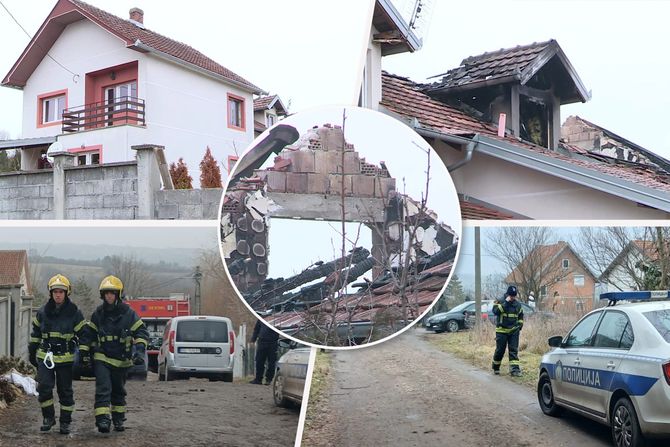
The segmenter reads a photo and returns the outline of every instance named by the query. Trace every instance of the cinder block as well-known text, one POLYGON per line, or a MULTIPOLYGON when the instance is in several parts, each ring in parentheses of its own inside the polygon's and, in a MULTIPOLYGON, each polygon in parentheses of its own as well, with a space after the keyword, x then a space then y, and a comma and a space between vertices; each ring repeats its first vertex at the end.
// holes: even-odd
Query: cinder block
POLYGON ((329 189, 329 183, 328 176, 324 174, 318 173, 308 173, 307 176, 307 192, 311 194, 326 194, 329 189))
POLYGON ((75 185, 73 193, 75 195, 94 195, 99 194, 99 190, 98 186, 99 182, 89 181, 84 182, 80 182, 73 184, 75 185))
POLYGON ((17 184, 18 186, 27 185, 33 185, 48 184, 52 174, 40 173, 24 173, 18 175, 17 184))
POLYGON ((323 150, 328 151, 342 150, 345 144, 343 132, 341 128, 328 127, 323 127, 318 129, 318 134, 320 138, 323 150))
POLYGON ((290 172, 310 173, 315 173, 315 155, 314 151, 308 150, 298 150, 300 151, 284 152, 283 151, 282 156, 292 161, 291 163, 290 172))
POLYGON ((179 220, 201 220, 203 215, 203 209, 202 205, 198 204, 196 205, 183 205, 179 207, 179 220))
POLYGON ((342 166, 341 151, 340 153, 332 151, 315 151, 315 172, 326 174, 342 173, 342 166))
POLYGON ((203 203, 203 214, 202 218, 206 220, 214 220, 218 219, 218 204, 209 204, 203 203))
POLYGON ((2 174, 4 175, 0 175, 0 188, 17 187, 18 183, 19 174, 2 174))
POLYGON ((273 171, 267 171, 265 178, 266 183, 268 191, 277 192, 286 192, 286 177, 287 173, 283 172, 273 171))
POLYGON ((360 167, 360 161, 359 156, 357 152, 350 151, 344 153, 344 174, 358 174, 361 172, 360 167))
POLYGON ((136 180, 128 179, 118 179, 113 181, 113 185, 112 192, 115 193, 124 193, 136 191, 137 187, 136 186, 136 180))
POLYGON ((44 197, 48 198, 53 197, 53 185, 41 185, 40 188, 40 197, 44 197))
POLYGON ((358 174, 360 175, 353 175, 352 178, 353 192, 354 196, 361 197, 374 197, 375 189, 375 177, 366 175, 358 174))
POLYGON ((308 192, 307 173, 299 173, 288 172, 286 175, 286 192, 291 193, 298 193, 303 194, 308 192))
POLYGON ((342 191, 342 181, 344 181, 344 192, 345 196, 349 196, 353 195, 352 179, 352 175, 347 175, 329 174, 329 194, 334 195, 340 195, 342 191))
POLYGON ((0 213, 4 213, 17 211, 17 200, 13 199, 5 199, 0 196, 0 213))
POLYGON ((395 178, 375 177, 375 197, 382 198, 386 198, 389 196, 389 192, 396 189, 395 178))
POLYGON ((106 168, 98 167, 93 168, 73 168, 65 170, 66 182, 73 182, 94 181, 103 179, 103 170, 106 168))
POLYGON ((36 198, 40 196, 40 187, 38 186, 21 186, 17 188, 18 197, 23 199, 26 198, 36 198))
POLYGON ((103 196, 103 208, 108 208, 123 207, 124 205, 124 195, 118 194, 116 195, 111 195, 103 196))
POLYGON ((18 211, 30 212, 31 211, 41 211, 48 210, 49 203, 47 198, 26 198, 21 200, 17 204, 16 201, 10 201, 16 203, 15 210, 18 211))
POLYGON ((109 210, 112 211, 112 219, 119 220, 132 220, 136 219, 138 214, 136 207, 126 207, 121 209, 115 208, 109 210))
POLYGON ((223 188, 208 188, 206 189, 200 189, 200 202, 205 206, 212 206, 217 207, 220 205, 223 193, 223 188))
POLYGON ((160 219, 171 220, 178 219, 179 215, 179 210, 177 204, 161 204, 157 206, 157 218, 160 219))
POLYGON ((126 194, 124 195, 123 196, 123 206, 127 208, 132 207, 137 207, 138 205, 138 195, 136 194, 126 194))

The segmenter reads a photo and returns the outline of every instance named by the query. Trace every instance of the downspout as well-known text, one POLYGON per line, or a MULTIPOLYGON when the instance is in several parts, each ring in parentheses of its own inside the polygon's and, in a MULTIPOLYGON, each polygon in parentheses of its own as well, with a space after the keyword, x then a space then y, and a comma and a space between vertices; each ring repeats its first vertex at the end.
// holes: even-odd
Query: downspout
POLYGON ((449 143, 461 145, 466 143, 466 153, 463 159, 447 167, 448 172, 452 172, 460 168, 471 161, 474 152, 479 143, 479 134, 476 134, 472 139, 455 136, 440 132, 423 128, 420 125, 416 124, 412 127, 418 134, 424 137, 433 138, 449 143))

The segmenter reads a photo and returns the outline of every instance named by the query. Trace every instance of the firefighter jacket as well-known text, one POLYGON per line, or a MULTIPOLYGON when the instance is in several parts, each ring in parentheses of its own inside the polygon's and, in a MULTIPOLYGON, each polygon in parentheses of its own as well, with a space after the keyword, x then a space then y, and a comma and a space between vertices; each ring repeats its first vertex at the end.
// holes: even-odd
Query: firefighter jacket
POLYGON ((258 341, 259 344, 276 345, 278 342, 279 334, 264 324, 259 320, 257 320, 252 334, 251 343, 258 341))
POLYGON ((29 346, 29 352, 32 356, 35 352, 37 359, 44 360, 46 353, 50 351, 53 353, 53 362, 57 364, 73 363, 75 348, 78 344, 81 351, 87 351, 89 347, 86 341, 88 328, 86 321, 78 308, 67 296, 62 305, 58 308, 52 298, 40 308, 32 321, 32 329, 29 346))
POLYGON ((132 345, 141 344, 146 348, 149 338, 149 334, 143 322, 132 308, 124 303, 118 303, 111 309, 106 309, 104 304, 99 306, 93 314, 89 323, 91 330, 91 345, 94 353, 93 357, 95 361, 102 361, 114 367, 125 368, 132 366, 132 345))
POLYGON ((496 332, 499 333, 510 334, 522 328, 523 324, 523 309, 521 303, 516 300, 510 301, 502 300, 495 303, 492 310, 496 318, 496 332))

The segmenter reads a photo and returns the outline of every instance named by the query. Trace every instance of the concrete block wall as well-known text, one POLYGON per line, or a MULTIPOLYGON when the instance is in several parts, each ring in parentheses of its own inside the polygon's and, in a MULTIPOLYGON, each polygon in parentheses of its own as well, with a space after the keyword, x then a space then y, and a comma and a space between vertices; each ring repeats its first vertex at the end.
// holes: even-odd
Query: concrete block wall
POLYGON ((0 174, 0 219, 21 219, 25 220, 48 219, 53 219, 54 202, 53 197, 53 177, 51 169, 46 171, 32 172, 10 173, 0 174))
POLYGON ((71 167, 65 169, 65 219, 105 219, 120 220, 137 218, 138 198, 137 162, 109 163, 101 166, 89 166, 71 167))
POLYGON ((218 209, 220 205, 223 189, 219 188, 212 188, 210 189, 184 190, 163 190, 155 192, 155 219, 183 220, 216 220, 218 217, 218 209))

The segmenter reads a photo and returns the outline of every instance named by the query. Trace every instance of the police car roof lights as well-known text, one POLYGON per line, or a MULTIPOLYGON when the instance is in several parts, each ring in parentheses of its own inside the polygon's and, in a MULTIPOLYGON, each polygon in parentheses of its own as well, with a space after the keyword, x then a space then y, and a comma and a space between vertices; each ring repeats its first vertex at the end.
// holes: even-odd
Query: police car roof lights
POLYGON ((611 292, 600 294, 600 300, 608 300, 608 306, 614 306, 619 301, 647 301, 666 300, 670 300, 670 291, 666 290, 662 291, 638 291, 616 292, 611 292))

